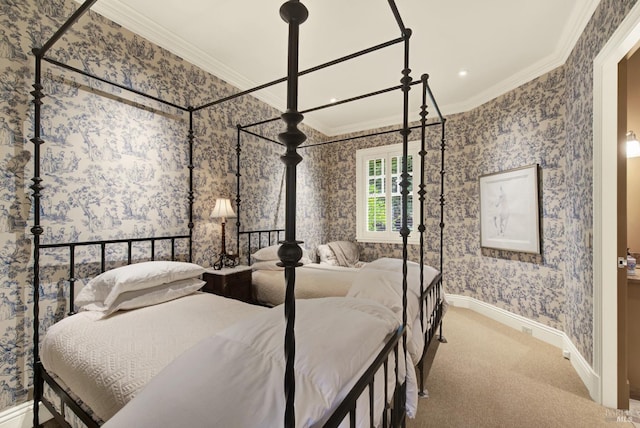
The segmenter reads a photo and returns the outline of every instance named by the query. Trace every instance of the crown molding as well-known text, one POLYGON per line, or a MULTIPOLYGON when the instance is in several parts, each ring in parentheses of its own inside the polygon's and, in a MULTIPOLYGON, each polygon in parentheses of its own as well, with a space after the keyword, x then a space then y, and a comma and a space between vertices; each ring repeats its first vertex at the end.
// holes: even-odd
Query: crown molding
MULTIPOLYGON (((567 23, 554 52, 546 57, 508 78, 461 102, 439 105, 443 116, 467 112, 476 108, 533 80, 565 64, 574 47, 599 4, 601 0, 584 0, 574 5, 573 20, 567 23)), ((395 125, 402 123, 402 116, 398 114, 379 119, 355 123, 345 126, 326 129, 326 135, 333 136, 395 125)), ((410 117, 419 118, 419 111, 410 112, 410 117)))
MULTIPOLYGON (((191 44, 134 10, 121 0, 104 0, 96 3, 91 9, 96 12, 189 62, 212 74, 233 86, 242 90, 258 86, 264 82, 257 83, 247 78, 191 44)), ((438 106, 444 115, 462 113, 476 108, 543 75, 564 64, 601 0, 582 0, 574 6, 573 20, 567 23, 554 52, 531 66, 463 101, 438 106)), ((387 117, 353 123, 343 126, 333 127, 321 121, 305 117, 305 124, 328 136, 334 136, 395 125, 402 123, 401 113, 387 117)), ((250 95, 280 111, 284 111, 286 107, 286 100, 268 91, 262 90, 250 95)), ((419 118, 419 111, 409 113, 413 117, 419 118)), ((75 0, 81 4, 81 0, 75 0)))

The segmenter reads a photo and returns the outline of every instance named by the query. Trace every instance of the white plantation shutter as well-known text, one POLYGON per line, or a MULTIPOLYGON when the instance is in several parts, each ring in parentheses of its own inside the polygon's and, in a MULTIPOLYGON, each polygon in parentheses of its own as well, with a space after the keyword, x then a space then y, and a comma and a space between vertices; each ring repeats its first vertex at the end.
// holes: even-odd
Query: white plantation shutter
POLYGON ((386 199, 386 182, 385 165, 386 163, 384 158, 374 158, 367 161, 368 166, 367 179, 367 231, 372 232, 383 232, 387 230, 386 221, 386 212, 387 208, 386 199))
MULTIPOLYGON (((356 154, 357 196, 357 240, 365 242, 401 242, 400 230, 402 225, 402 199, 400 183, 402 179, 402 144, 358 150, 356 154)), ((417 163, 419 146, 417 142, 410 142, 409 147, 409 153, 407 167, 409 178, 407 205, 408 211, 407 224, 410 231, 414 231, 414 220, 417 216, 414 205, 415 196, 413 183, 414 163, 417 163)), ((410 233, 408 242, 417 243, 417 233, 410 233)))

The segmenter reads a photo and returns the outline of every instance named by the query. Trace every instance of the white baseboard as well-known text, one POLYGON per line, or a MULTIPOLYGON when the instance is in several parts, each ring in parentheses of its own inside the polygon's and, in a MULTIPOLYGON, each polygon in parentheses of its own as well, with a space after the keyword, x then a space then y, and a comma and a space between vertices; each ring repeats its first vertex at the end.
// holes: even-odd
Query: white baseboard
MULTIPOLYGON (((597 402, 599 398, 599 381, 598 376, 565 333, 556 329, 473 298, 465 296, 446 294, 447 301, 454 306, 469 309, 517 330, 530 332, 532 336, 556 347, 562 351, 562 355, 570 360, 573 367, 585 385, 592 399, 597 402)), ((446 316, 444 322, 444 334, 446 338, 446 316)))
MULTIPOLYGON (((29 401, 15 406, 0 412, 0 428, 31 428, 33 425, 33 401, 29 401)), ((41 423, 53 419, 51 414, 41 403, 39 406, 39 419, 41 423)))

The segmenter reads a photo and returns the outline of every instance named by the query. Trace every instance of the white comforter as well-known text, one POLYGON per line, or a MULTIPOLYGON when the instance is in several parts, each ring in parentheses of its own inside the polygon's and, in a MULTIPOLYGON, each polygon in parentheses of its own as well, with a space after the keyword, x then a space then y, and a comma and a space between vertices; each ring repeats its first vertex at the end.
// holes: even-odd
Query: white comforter
MULTIPOLYGON (((297 299, 304 299, 324 297, 342 297, 346 296, 359 269, 346 267, 310 263, 296 269, 295 295, 297 299)), ((276 306, 284 302, 286 289, 283 270, 255 270, 252 274, 252 284, 257 301, 272 306, 276 306)))
MULTIPOLYGON (((252 305, 206 293, 197 293, 165 303, 129 311, 122 311, 104 319, 101 312, 81 312, 57 323, 49 329, 42 343, 41 358, 46 370, 58 378, 89 406, 96 416, 102 420, 107 420, 135 396, 144 385, 174 359, 203 339, 239 321, 269 310, 262 307, 252 305)), ((211 364, 215 363, 215 358, 210 358, 211 364)))
MULTIPOLYGON (((391 309, 401 322, 403 314, 403 263, 402 259, 386 258, 379 258, 360 269, 352 284, 347 296, 374 300, 391 309)), ((414 262, 407 261, 407 350, 416 364, 421 359, 424 346, 424 332, 429 327, 427 319, 422 330, 420 320, 420 265, 414 262)), ((427 287, 437 275, 439 271, 424 264, 423 269, 424 276, 423 281, 423 288, 427 287)), ((429 314, 437 302, 429 301, 423 304, 423 314, 429 314)))
MULTIPOLYGON (((164 369, 128 404, 103 426, 107 428, 128 427, 148 428, 165 427, 275 427, 283 425, 285 404, 283 385, 285 359, 283 348, 285 325, 283 310, 280 306, 234 325, 205 340, 185 353, 164 369)), ((322 423, 381 349, 385 339, 398 328, 397 316, 384 306, 368 300, 341 297, 297 301, 295 370, 296 374, 295 402, 297 427, 312 427, 322 423)), ((414 414, 417 402, 417 390, 413 365, 409 364, 407 384, 408 397, 407 404, 409 414, 414 414)), ((357 408, 365 416, 358 418, 362 426, 368 426, 368 394, 364 394, 365 402, 357 408)), ((377 394, 375 415, 380 415, 385 394, 377 394)), ((389 375, 393 374, 393 364, 390 364, 389 375)))

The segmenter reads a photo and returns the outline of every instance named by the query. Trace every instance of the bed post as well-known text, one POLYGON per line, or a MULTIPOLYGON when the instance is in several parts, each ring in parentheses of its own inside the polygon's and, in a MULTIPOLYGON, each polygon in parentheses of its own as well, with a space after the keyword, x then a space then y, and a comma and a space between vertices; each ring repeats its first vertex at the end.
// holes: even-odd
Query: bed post
MULTIPOLYGON (((236 254, 239 261, 240 255, 240 227, 241 223, 240 218, 240 207, 241 203, 240 188, 240 183, 241 175, 240 171, 241 149, 241 125, 237 124, 236 158, 236 225, 236 254)), ((250 253, 250 247, 249 250, 250 253)))
MULTIPOLYGON (((404 64, 404 68, 402 71, 403 76, 401 80, 403 96, 403 128, 400 132, 403 138, 403 152, 402 179, 400 183, 402 198, 402 224, 400 232, 403 243, 403 324, 407 329, 407 294, 408 286, 407 279, 408 269, 407 265, 408 253, 408 236, 410 232, 408 225, 408 191, 409 185, 408 162, 408 138, 411 131, 409 124, 408 114, 409 108, 409 94, 412 79, 410 75, 409 60, 409 41, 411 33, 411 29, 405 29, 405 33, 407 37, 405 41, 404 64)), ((407 339, 405 333, 403 339, 404 357, 406 362, 407 346, 407 339)), ((403 400, 403 407, 400 414, 404 417, 405 408, 403 400)))
POLYGON ((308 14, 307 8, 298 0, 289 0, 280 7, 280 16, 288 25, 288 66, 287 89, 287 111, 281 115, 286 125, 286 130, 278 135, 278 139, 286 146, 286 153, 280 157, 286 167, 285 238, 277 253, 285 270, 286 291, 284 308, 285 312, 286 325, 284 349, 286 361, 284 384, 286 403, 284 422, 285 428, 293 428, 295 424, 295 411, 294 407, 295 387, 294 363, 295 359, 295 336, 294 332, 295 318, 295 299, 294 295, 295 279, 295 270, 302 256, 302 250, 296 238, 296 166, 303 158, 295 151, 306 140, 306 136, 298 127, 304 116, 298 112, 298 66, 299 26, 306 21, 308 14))
POLYGON ((34 136, 30 140, 34 145, 34 168, 31 188, 33 192, 33 207, 34 224, 31 230, 33 234, 34 255, 33 276, 33 399, 33 427, 39 427, 39 403, 42 397, 43 379, 40 371, 39 344, 39 292, 40 280, 39 276, 40 252, 40 235, 44 232, 40 222, 42 179, 40 175, 40 147, 44 142, 41 138, 41 114, 42 98, 44 98, 42 82, 42 61, 46 53, 66 32, 97 0, 86 0, 41 48, 32 49, 35 59, 34 83, 32 92, 34 108, 34 136))
MULTIPOLYGON (((419 208, 420 222, 419 229, 420 235, 419 239, 420 251, 420 295, 424 295, 424 235, 425 231, 424 216, 425 187, 424 178, 425 173, 426 141, 427 106, 426 99, 428 74, 422 74, 421 79, 423 86, 421 112, 420 111, 421 123, 421 137, 420 142, 421 146, 419 154, 420 158, 420 182, 418 196, 419 194, 419 208)), ((424 358, 421 358, 419 364, 420 377, 419 390, 419 395, 425 398, 424 385, 424 358)), ((420 313, 421 331, 424 331, 424 305, 420 304, 420 313)))
MULTIPOLYGON (((446 140, 445 128, 446 122, 446 118, 441 118, 441 169, 440 173, 441 177, 440 210, 440 272, 443 273, 443 256, 444 252, 443 248, 444 242, 444 229, 445 225, 444 220, 445 190, 444 188, 445 180, 445 162, 446 140)), ((440 332, 438 340, 443 343, 447 342, 443 334, 442 320, 440 323, 440 332)), ((439 294, 444 292, 441 286, 439 289, 439 294)), ((444 296, 440 295, 438 297, 441 302, 444 296)))
POLYGON ((43 142, 41 138, 41 109, 43 94, 41 80, 41 72, 42 58, 39 50, 34 49, 35 61, 35 77, 32 91, 34 108, 34 137, 30 140, 34 145, 34 175, 32 179, 33 184, 29 187, 33 190, 33 203, 34 225, 31 229, 33 235, 34 251, 33 292, 33 389, 33 427, 39 427, 39 415, 38 408, 42 393, 42 378, 40 373, 39 342, 39 287, 40 283, 39 272, 40 236, 43 232, 40 222, 41 193, 42 187, 40 173, 40 147, 43 142))
POLYGON ((188 146, 189 146, 189 163, 188 167, 189 171, 189 190, 188 194, 189 208, 189 221, 188 225, 189 231, 189 262, 193 262, 193 230, 194 226, 193 217, 194 195, 193 182, 193 172, 194 168, 193 159, 194 138, 193 121, 194 108, 191 106, 188 107, 189 117, 188 146))

